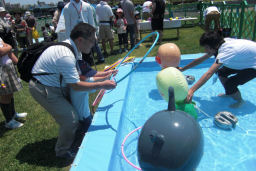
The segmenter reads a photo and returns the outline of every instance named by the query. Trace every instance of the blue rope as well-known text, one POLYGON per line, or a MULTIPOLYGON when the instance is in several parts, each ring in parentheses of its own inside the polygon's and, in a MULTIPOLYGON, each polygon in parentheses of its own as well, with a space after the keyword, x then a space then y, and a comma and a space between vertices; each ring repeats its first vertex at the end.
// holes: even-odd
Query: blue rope
MULTIPOLYGON (((153 49, 157 42, 159 38, 159 33, 157 32, 153 32, 149 34, 145 37, 130 50, 122 60, 116 68, 117 70, 123 62, 134 50, 135 49, 143 42, 149 37, 153 35, 154 34, 156 34, 156 38, 154 42, 149 49, 145 54, 138 64, 134 66, 133 67, 130 72, 129 72, 124 76, 120 79, 115 82, 118 83, 125 79, 128 75, 129 75, 137 68, 139 64, 143 62, 143 61, 151 51, 153 49)), ((113 74, 110 79, 111 80, 113 76, 113 74)))

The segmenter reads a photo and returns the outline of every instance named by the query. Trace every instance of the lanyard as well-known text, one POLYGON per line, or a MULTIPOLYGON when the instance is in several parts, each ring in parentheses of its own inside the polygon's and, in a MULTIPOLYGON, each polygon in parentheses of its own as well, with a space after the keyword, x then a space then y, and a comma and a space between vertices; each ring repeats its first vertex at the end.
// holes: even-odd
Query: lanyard
POLYGON ((75 8, 78 15, 79 20, 80 18, 80 16, 82 8, 82 1, 81 4, 79 12, 75 5, 76 4, 72 3, 73 7, 75 8))

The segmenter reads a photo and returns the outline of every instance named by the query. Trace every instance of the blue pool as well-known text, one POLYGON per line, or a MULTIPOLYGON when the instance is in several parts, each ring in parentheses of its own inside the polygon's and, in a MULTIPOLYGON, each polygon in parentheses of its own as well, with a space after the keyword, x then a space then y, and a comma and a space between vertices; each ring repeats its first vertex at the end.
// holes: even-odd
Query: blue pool
MULTIPOLYGON (((150 116, 161 110, 167 109, 167 102, 163 100, 158 92, 155 79, 157 74, 161 69, 158 64, 154 62, 154 58, 146 58, 144 62, 128 77, 117 85, 117 89, 106 92, 94 116, 93 122, 83 141, 79 151, 72 166, 71 171, 127 171, 136 170, 123 159, 121 152, 121 143, 127 134, 136 128, 143 125, 150 116)), ((216 96, 224 91, 219 80, 214 85, 212 77, 208 82, 195 93, 193 99, 202 112, 198 112, 198 121, 202 129, 204 137, 204 154, 196 171, 249 171, 256 170, 256 79, 255 79, 246 84, 239 87, 245 102, 240 108, 236 109, 229 108, 229 105, 234 102, 231 98, 221 98, 216 96), (219 129, 214 125, 213 120, 214 115, 221 111, 228 111, 237 116, 238 120, 237 126, 233 129, 229 131, 219 129)), ((127 157, 131 162, 138 166, 137 153, 137 144, 139 131, 131 135, 126 141, 124 150, 127 157)), ((214 59, 210 59, 202 64, 183 73, 186 75, 194 75, 197 81, 208 68, 213 63, 214 59)), ((130 71, 133 64, 128 64, 121 67, 116 78, 117 80, 130 71)), ((188 63, 193 59, 203 54, 182 55, 181 67, 188 63)))

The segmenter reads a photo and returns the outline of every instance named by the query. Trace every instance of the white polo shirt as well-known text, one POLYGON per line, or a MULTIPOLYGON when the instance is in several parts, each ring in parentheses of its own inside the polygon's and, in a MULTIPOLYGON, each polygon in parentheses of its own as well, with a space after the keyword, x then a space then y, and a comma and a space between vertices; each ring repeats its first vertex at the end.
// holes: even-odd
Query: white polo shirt
POLYGON ((215 60, 219 62, 217 63, 221 63, 225 66, 232 69, 242 70, 243 69, 252 68, 256 69, 256 42, 250 41, 251 40, 242 39, 224 38, 225 42, 221 45, 218 51, 218 54, 215 60))
POLYGON ((110 25, 110 23, 100 23, 100 21, 110 21, 110 17, 114 16, 113 15, 112 9, 111 8, 108 4, 108 3, 104 1, 100 1, 100 2, 96 7, 96 13, 98 17, 99 23, 101 25, 110 25))
POLYGON ((70 2, 64 7, 63 12, 65 22, 65 26, 66 34, 65 39, 68 39, 73 28, 80 22, 87 23, 93 26, 95 26, 93 15, 93 12, 89 4, 85 2, 80 0, 79 4, 78 2, 77 4, 74 0, 70 0, 70 2))
MULTIPOLYGON (((48 75, 34 76, 35 78, 43 84, 49 86, 56 87, 60 87, 60 74, 64 75, 63 76, 62 85, 65 88, 67 83, 76 83, 80 81, 76 63, 76 59, 73 53, 69 48, 62 45, 55 45, 57 46, 52 46, 46 49, 39 58, 35 64, 32 70, 32 73, 40 73, 44 72, 49 73, 53 73, 55 74, 48 75)), ((71 39, 64 41, 66 42, 70 44, 71 44, 75 51, 77 58, 78 58, 82 57, 80 51, 79 53, 74 43, 71 39)))

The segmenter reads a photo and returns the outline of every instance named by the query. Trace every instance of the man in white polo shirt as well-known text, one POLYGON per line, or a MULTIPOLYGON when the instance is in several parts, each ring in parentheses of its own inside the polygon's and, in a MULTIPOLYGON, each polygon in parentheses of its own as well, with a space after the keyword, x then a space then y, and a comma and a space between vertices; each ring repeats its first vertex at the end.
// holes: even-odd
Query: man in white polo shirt
POLYGON ((73 53, 68 47, 60 45, 51 46, 44 51, 35 64, 32 70, 32 73, 52 73, 54 74, 35 76, 29 83, 29 90, 34 99, 49 112, 60 126, 59 135, 55 148, 56 156, 72 159, 76 156, 71 150, 71 146, 74 140, 75 133, 78 126, 78 116, 76 111, 70 101, 68 87, 77 91, 87 91, 95 89, 111 89, 115 88, 116 84, 114 81, 107 80, 100 82, 85 82, 80 80, 76 61, 81 58, 81 53, 89 53, 95 42, 95 28, 88 24, 84 23, 78 23, 71 32, 70 39, 66 40, 67 43, 71 44, 75 52, 75 56, 73 53))
POLYGON ((87 23, 93 26, 95 26, 93 15, 93 12, 89 4, 81 0, 70 0, 70 1, 64 8, 63 14, 65 19, 65 23, 66 37, 64 38, 68 39, 70 35, 72 29, 80 22, 87 23))
MULTIPOLYGON (((187 101, 191 101, 192 98, 195 91, 200 88, 203 84, 209 80, 214 73, 217 73, 220 80, 225 90, 225 94, 219 94, 219 96, 229 96, 237 102, 229 106, 234 108, 239 107, 243 102, 238 86, 246 83, 256 77, 256 43, 252 41, 243 39, 224 38, 217 32, 211 31, 203 34, 200 39, 200 45, 204 47, 207 53, 215 55, 216 59, 215 63, 208 70, 188 92, 187 101)), ((189 64, 182 68, 189 68, 198 64, 209 58, 212 55, 204 55, 203 57, 196 59, 189 64)), ((185 69, 178 68, 183 71, 185 69)))
POLYGON ((106 41, 108 41, 110 46, 110 54, 113 54, 113 43, 114 37, 113 33, 111 29, 111 24, 113 17, 114 16, 111 8, 108 4, 107 1, 109 0, 103 0, 105 1, 100 1, 100 2, 96 7, 96 13, 98 17, 99 21, 99 39, 103 40, 102 41, 102 45, 105 57, 108 55, 106 48, 106 41))

